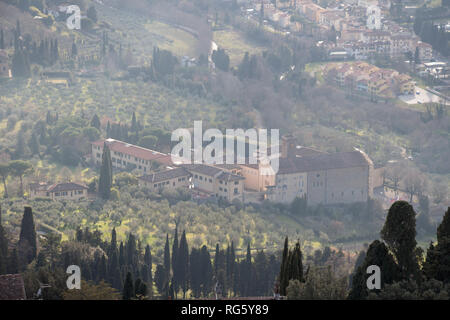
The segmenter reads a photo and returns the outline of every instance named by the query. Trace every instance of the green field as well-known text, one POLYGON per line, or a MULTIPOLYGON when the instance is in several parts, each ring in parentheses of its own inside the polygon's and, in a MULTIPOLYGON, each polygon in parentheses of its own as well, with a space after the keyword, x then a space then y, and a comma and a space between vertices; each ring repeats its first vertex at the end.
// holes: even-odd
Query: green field
POLYGON ((246 52, 250 54, 260 54, 268 48, 261 46, 257 45, 248 41, 242 34, 232 29, 226 29, 214 32, 213 39, 219 47, 225 49, 226 53, 230 56, 230 66, 237 66, 242 60, 246 52))

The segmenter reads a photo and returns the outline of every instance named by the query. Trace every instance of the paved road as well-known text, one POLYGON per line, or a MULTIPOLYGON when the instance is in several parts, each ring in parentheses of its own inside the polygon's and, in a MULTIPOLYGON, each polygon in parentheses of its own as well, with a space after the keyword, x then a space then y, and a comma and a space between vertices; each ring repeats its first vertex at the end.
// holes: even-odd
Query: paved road
POLYGON ((431 93, 424 89, 416 86, 414 94, 410 95, 403 95, 398 97, 403 101, 408 104, 421 104, 435 102, 440 102, 441 98, 435 94, 431 93))

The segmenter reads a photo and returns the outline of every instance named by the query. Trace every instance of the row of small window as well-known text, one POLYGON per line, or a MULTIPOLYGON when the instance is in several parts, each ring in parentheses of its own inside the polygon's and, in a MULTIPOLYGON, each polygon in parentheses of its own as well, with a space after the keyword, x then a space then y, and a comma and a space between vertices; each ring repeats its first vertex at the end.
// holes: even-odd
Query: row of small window
MULTIPOLYGON (((68 194, 68 192, 55 192, 55 195, 56 197, 61 196, 67 196, 68 194)), ((83 191, 81 190, 76 190, 78 191, 73 191, 73 195, 79 195, 83 194, 83 191)), ((47 193, 47 196, 49 196, 49 193, 47 193)), ((72 193, 71 194, 72 196, 72 193)))
MULTIPOLYGON (((161 187, 165 185, 169 185, 171 183, 168 181, 164 182, 163 182, 156 184, 154 184, 154 188, 159 187, 161 187)), ((175 182, 173 182, 173 186, 175 186, 175 182)))
MULTIPOLYGON (((355 192, 356 191, 351 191, 351 195, 354 196, 355 192)), ((361 195, 364 195, 364 190, 361 190, 361 195)), ((341 197, 344 197, 344 192, 341 192, 341 197)), ((334 193, 333 194, 332 192, 331 197, 334 198, 334 193)))
MULTIPOLYGON (((203 176, 200 176, 196 174, 195 173, 194 178, 198 179, 197 178, 202 181, 203 181, 203 176)), ((205 177, 204 179, 205 181, 209 181, 209 183, 212 183, 212 179, 210 177, 209 179, 205 177)))
MULTIPOLYGON (((135 162, 136 162, 148 165, 149 164, 149 160, 144 160, 140 158, 134 157, 135 162)), ((117 152, 112 153, 115 155, 121 156, 119 157, 124 157, 130 160, 131 160, 132 157, 129 155, 124 155, 123 153, 117 152)))
MULTIPOLYGON (((225 188, 219 187, 219 191, 228 192, 227 188, 225 188)), ((234 194, 239 194, 238 188, 234 188, 234 194)))

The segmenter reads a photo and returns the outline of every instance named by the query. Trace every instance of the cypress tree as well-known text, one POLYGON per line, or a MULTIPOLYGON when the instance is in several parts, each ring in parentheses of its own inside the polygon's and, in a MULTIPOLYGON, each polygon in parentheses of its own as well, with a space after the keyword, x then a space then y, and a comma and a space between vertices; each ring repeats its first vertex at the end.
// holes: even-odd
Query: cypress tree
POLYGON ((111 256, 113 252, 115 252, 117 249, 117 237, 115 227, 114 227, 112 231, 111 238, 110 246, 108 251, 108 255, 111 256))
POLYGON ((75 58, 78 54, 78 50, 75 42, 73 42, 72 47, 71 54, 72 58, 75 58))
POLYGON ((1 205, 0 207, 0 274, 5 274, 7 271, 7 267, 8 249, 7 240, 6 236, 5 231, 2 225, 1 216, 2 212, 1 211, 1 205))
POLYGON ((192 248, 189 260, 189 269, 190 287, 192 291, 192 295, 196 298, 199 298, 201 293, 201 286, 202 278, 201 269, 200 250, 195 248, 192 248))
POLYGON ((179 246, 178 237, 178 232, 176 227, 174 233, 174 238, 172 246, 172 266, 173 276, 172 280, 173 288, 176 296, 179 286, 179 277, 178 266, 179 268, 178 261, 179 246))
POLYGON ((39 153, 39 142, 37 137, 35 133, 33 132, 29 141, 29 146, 32 153, 34 155, 39 153))
POLYGON ((102 158, 102 163, 100 171, 99 185, 98 190, 102 198, 106 200, 110 198, 111 193, 112 181, 112 167, 111 156, 109 148, 105 142, 104 146, 102 158))
POLYGON ((123 296, 122 295, 123 300, 130 300, 134 298, 135 296, 135 291, 133 283, 132 274, 129 272, 127 272, 126 278, 124 283, 123 296))
POLYGON ((101 125, 99 117, 98 118, 97 114, 94 114, 94 115, 91 121, 90 125, 93 127, 97 128, 99 131, 101 125))
POLYGON ((165 275, 165 281, 167 285, 169 283, 171 266, 171 262, 170 251, 168 234, 166 234, 166 240, 164 250, 164 266, 163 264, 165 275))
POLYGON ((285 246, 283 251, 282 262, 280 268, 280 273, 279 277, 280 281, 280 291, 281 295, 286 295, 286 289, 289 284, 289 280, 297 280, 302 281, 304 280, 303 273, 302 254, 299 242, 297 242, 293 250, 288 250, 288 240, 286 237, 285 242, 285 246))
POLYGON ((211 290, 213 282, 213 268, 211 262, 211 258, 208 250, 206 246, 205 245, 201 248, 200 253, 200 257, 201 273, 200 271, 201 279, 201 289, 204 297, 207 297, 211 290))
POLYGON ((119 262, 117 251, 117 249, 113 251, 109 259, 108 275, 109 283, 111 283, 112 287, 121 290, 122 283, 121 278, 119 262))
POLYGON ((188 289, 188 284, 189 262, 189 251, 186 236, 185 231, 183 231, 180 243, 177 260, 178 266, 178 281, 183 291, 183 298, 185 298, 186 293, 188 289))
POLYGON ((126 247, 126 249, 127 255, 126 253, 127 260, 127 264, 134 267, 135 266, 137 265, 137 257, 136 240, 133 234, 130 233, 126 247))
POLYGON ((14 248, 9 259, 8 270, 7 272, 10 274, 15 274, 19 273, 19 260, 17 250, 14 248))
POLYGON ((163 265, 158 264, 155 271, 155 284, 157 288, 159 293, 162 295, 164 295, 166 290, 167 284, 168 283, 166 279, 166 272, 163 265))
MULTIPOLYGON (((151 250, 149 245, 147 245, 145 249, 144 258, 144 265, 142 269, 143 275, 143 280, 148 283, 152 284, 152 259, 151 250)), ((151 284, 149 289, 150 297, 152 294, 152 288, 151 284)))
POLYGON ((36 234, 34 221, 31 207, 24 207, 24 213, 23 218, 21 224, 21 228, 19 240, 19 247, 21 250, 20 254, 26 264, 30 263, 36 257, 37 251, 36 234))
POLYGON ((283 252, 282 257, 280 272, 279 274, 280 290, 281 295, 286 295, 286 291, 285 291, 289 283, 289 280, 287 276, 288 271, 287 269, 288 265, 288 261, 287 261, 289 253, 288 241, 288 237, 286 237, 285 240, 283 252))
POLYGON ((135 112, 133 111, 132 117, 131 128, 132 131, 137 132, 138 130, 138 126, 137 124, 135 112))
POLYGON ((5 49, 4 38, 4 32, 2 28, 0 31, 0 49, 3 49, 1 50, 5 49))
POLYGON ((119 247, 119 263, 120 267, 124 266, 126 261, 125 260, 124 246, 122 240, 119 247))

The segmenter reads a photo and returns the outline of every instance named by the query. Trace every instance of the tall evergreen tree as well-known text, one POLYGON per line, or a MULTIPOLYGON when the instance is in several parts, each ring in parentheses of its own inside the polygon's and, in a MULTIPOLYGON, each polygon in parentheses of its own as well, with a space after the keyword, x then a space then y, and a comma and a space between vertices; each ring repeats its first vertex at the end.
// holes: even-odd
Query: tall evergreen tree
POLYGON ((91 121, 90 125, 93 127, 97 128, 99 131, 101 125, 99 117, 98 118, 97 114, 94 114, 94 115, 91 121))
POLYGON ((111 190, 113 178, 111 156, 109 148, 105 142, 104 146, 102 158, 102 162, 100 172, 99 185, 98 189, 99 193, 103 199, 109 199, 111 194, 111 190))
POLYGON ((357 268, 356 272, 353 276, 351 289, 348 298, 354 300, 365 299, 368 295, 367 280, 370 275, 367 274, 367 268, 372 265, 379 266, 381 271, 381 284, 382 288, 386 285, 394 282, 400 279, 400 271, 386 245, 382 242, 378 240, 374 240, 370 245, 368 249, 363 263, 357 268))
POLYGON ((426 261, 423 267, 423 270, 428 279, 435 279, 441 281, 445 283, 450 283, 450 208, 448 208, 445 214, 441 223, 438 227, 437 232, 437 242, 436 246, 431 243, 427 253, 426 261))
POLYGON ((135 298, 135 291, 132 276, 133 275, 129 272, 127 272, 126 278, 124 283, 123 294, 122 296, 123 300, 130 300, 134 298, 135 298))
POLYGON ((415 239, 416 233, 416 222, 415 218, 416 214, 412 206, 407 201, 396 201, 390 208, 383 228, 381 232, 381 236, 393 253, 399 266, 404 279, 409 279, 411 275, 417 278, 418 277, 419 267, 417 257, 417 243, 415 239))
POLYGON ((178 281, 181 288, 183 292, 183 298, 185 298, 188 288, 189 258, 189 251, 185 231, 183 231, 178 252, 177 262, 178 264, 178 281))
POLYGON ((2 28, 0 31, 0 49, 3 49, 1 50, 5 49, 4 34, 4 32, 2 28))
POLYGON ((171 261, 170 250, 168 234, 166 234, 166 240, 164 250, 164 255, 163 259, 164 264, 163 265, 166 277, 165 278, 167 284, 169 283, 171 266, 171 261))
POLYGON ((288 250, 288 240, 286 237, 285 242, 285 248, 284 248, 279 277, 280 281, 280 291, 281 295, 286 295, 286 289, 289 284, 289 280, 294 280, 303 281, 303 271, 302 254, 299 242, 297 242, 293 250, 288 250))
POLYGON ((20 254, 24 262, 28 264, 34 259, 36 258, 37 252, 37 243, 35 227, 34 220, 31 207, 24 207, 24 213, 21 224, 21 228, 19 240, 19 244, 20 254))
POLYGON ((2 216, 1 205, 0 208, 0 275, 6 273, 7 271, 8 248, 7 240, 6 236, 5 231, 2 225, 2 219, 1 221, 2 216))
POLYGON ((179 248, 178 233, 177 228, 176 226, 174 233, 174 238, 172 246, 172 261, 171 259, 173 276, 172 281, 173 287, 175 294, 175 299, 179 286, 179 277, 178 266, 179 268, 178 261, 179 248))

